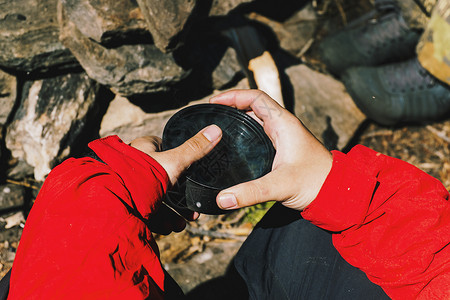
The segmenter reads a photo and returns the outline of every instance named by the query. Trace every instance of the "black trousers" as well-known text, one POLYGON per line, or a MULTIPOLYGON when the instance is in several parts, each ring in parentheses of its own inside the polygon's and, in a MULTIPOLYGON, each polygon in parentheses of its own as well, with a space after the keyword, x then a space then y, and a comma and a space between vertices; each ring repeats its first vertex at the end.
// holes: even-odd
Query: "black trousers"
POLYGON ((235 258, 235 267, 246 283, 250 299, 274 299, 278 300, 291 299, 389 299, 382 289, 368 280, 367 276, 363 272, 347 263, 339 254, 332 244, 331 233, 321 229, 302 219, 298 211, 293 211, 277 203, 269 211, 250 235, 238 253, 235 258))

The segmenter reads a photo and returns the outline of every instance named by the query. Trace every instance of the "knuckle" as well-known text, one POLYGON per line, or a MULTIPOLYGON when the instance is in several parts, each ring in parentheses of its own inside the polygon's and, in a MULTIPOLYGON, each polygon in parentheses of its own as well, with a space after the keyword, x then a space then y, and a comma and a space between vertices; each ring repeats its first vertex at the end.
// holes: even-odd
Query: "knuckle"
POLYGON ((198 153, 202 152, 204 147, 202 141, 197 137, 193 137, 195 138, 192 138, 186 142, 186 146, 188 149, 190 151, 194 153, 198 153))
POLYGON ((259 203, 260 202, 264 200, 268 193, 268 188, 263 185, 262 185, 257 181, 251 181, 253 182, 249 182, 248 189, 249 194, 250 194, 254 201, 259 203))

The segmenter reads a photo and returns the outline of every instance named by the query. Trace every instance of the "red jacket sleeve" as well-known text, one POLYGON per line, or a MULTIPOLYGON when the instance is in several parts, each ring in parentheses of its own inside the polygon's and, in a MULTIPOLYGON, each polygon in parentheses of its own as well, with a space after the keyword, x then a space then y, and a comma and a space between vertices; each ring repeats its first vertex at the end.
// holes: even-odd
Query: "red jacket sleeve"
POLYGON ((158 204, 167 187, 168 179, 166 172, 159 164, 146 154, 125 144, 116 136, 93 141, 90 146, 105 163, 99 162, 90 158, 69 159, 52 170, 42 188, 27 219, 12 269, 11 278, 10 299, 137 299, 151 297, 159 300, 163 289, 164 275, 159 259, 159 252, 151 233, 145 223, 158 204))
POLYGON ((362 146, 356 146, 346 155, 337 151, 333 151, 333 166, 318 196, 302 213, 303 217, 319 227, 334 232, 333 241, 335 247, 346 261, 364 271, 371 281, 381 286, 388 295, 395 299, 450 299, 450 216, 449 193, 439 181, 406 162, 386 156, 362 146))

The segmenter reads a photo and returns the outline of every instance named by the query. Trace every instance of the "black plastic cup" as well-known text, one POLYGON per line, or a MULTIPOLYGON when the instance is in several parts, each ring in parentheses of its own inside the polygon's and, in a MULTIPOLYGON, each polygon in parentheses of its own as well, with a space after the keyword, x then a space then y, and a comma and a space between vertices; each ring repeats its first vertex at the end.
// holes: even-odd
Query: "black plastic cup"
POLYGON ((264 131, 262 126, 244 112, 227 106, 215 104, 199 104, 182 109, 170 118, 164 129, 163 136, 163 150, 168 150, 177 147, 193 136, 199 131, 209 125, 215 124, 222 129, 222 139, 210 153, 200 160, 190 166, 182 178, 178 180, 178 185, 168 192, 165 202, 176 210, 191 210, 207 214, 222 214, 230 211, 220 209, 216 203, 216 196, 222 190, 240 183, 256 179, 270 172, 275 153, 272 143, 264 131))

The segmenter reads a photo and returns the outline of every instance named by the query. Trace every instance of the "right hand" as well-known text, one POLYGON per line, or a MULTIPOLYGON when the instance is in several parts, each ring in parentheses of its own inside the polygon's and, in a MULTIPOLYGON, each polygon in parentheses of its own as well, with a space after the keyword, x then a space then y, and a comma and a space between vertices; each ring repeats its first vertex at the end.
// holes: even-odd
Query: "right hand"
POLYGON ((276 153, 271 172, 258 179, 240 184, 221 191, 217 197, 217 204, 223 209, 235 209, 273 200, 281 202, 286 206, 298 210, 303 210, 316 198, 332 166, 332 155, 303 125, 300 120, 283 108, 266 94, 258 90, 234 90, 217 95, 210 100, 211 103, 227 105, 246 111, 256 120, 263 125, 265 131, 273 143, 276 153))

